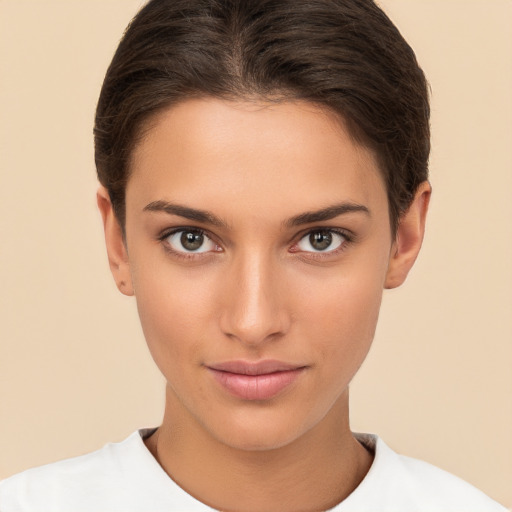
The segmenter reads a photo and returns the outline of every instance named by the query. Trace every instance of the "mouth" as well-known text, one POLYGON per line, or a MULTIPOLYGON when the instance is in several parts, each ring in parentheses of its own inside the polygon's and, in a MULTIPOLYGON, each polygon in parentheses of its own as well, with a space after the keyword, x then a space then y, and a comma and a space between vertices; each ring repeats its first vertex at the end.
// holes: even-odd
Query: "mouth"
POLYGON ((206 366, 217 383, 231 395, 244 400, 252 400, 256 401, 269 400, 280 394, 297 380, 306 369, 306 366, 291 364, 273 360, 263 360, 258 362, 230 361, 206 366))

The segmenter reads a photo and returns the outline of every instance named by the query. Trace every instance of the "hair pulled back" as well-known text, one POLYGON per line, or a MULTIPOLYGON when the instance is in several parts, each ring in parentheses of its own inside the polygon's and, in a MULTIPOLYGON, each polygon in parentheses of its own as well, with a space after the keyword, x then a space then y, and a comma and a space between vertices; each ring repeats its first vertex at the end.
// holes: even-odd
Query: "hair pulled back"
POLYGON ((117 217, 123 227, 125 219, 125 191, 130 173, 130 158, 147 122, 162 110, 187 98, 208 96, 226 99, 306 100, 328 108, 344 120, 352 137, 375 152, 387 189, 391 227, 394 232, 401 214, 407 210, 420 183, 427 179, 430 143, 428 86, 413 51, 383 11, 372 0, 150 0, 134 18, 125 32, 106 74, 97 107, 95 123, 95 158, 99 180, 107 188, 117 217))

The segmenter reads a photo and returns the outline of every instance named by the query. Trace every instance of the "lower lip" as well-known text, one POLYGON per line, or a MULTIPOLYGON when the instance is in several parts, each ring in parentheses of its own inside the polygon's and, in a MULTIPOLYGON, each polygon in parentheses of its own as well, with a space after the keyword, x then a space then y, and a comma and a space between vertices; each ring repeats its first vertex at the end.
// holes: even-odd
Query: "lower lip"
POLYGON ((268 400, 275 397, 295 382, 305 368, 299 368, 297 369, 259 375, 252 375, 238 374, 211 369, 209 369, 217 381, 232 395, 245 400, 268 400))

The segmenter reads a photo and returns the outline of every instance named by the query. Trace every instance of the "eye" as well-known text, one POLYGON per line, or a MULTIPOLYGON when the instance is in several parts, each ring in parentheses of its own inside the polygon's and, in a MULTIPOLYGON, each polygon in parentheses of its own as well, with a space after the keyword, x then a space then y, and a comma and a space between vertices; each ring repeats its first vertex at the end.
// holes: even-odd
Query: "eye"
POLYGON ((307 252, 331 252, 341 247, 344 242, 347 241, 347 237, 337 231, 324 229, 320 230, 311 231, 301 238, 297 244, 299 250, 307 252))
POLYGON ((196 229, 179 229, 163 238, 173 251, 180 253, 202 253, 219 250, 218 245, 213 242, 202 230, 196 229))

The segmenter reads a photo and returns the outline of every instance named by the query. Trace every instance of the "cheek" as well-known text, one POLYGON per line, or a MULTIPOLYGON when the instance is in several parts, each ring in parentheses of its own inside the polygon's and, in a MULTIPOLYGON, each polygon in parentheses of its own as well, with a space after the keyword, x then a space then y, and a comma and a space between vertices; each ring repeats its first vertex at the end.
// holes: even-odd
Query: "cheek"
POLYGON ((169 266, 159 266, 153 273, 150 266, 146 265, 144 270, 140 269, 132 273, 138 310, 144 335, 153 358, 165 377, 173 368, 178 371, 183 366, 179 363, 185 358, 199 363, 201 341, 208 337, 208 329, 214 312, 212 308, 215 303, 215 287, 210 284, 207 274, 180 272, 169 266))
POLYGON ((366 267, 352 268, 347 267, 335 275, 332 275, 319 286, 304 286, 303 292, 308 299, 302 301, 305 306, 302 316, 304 320, 303 328, 306 332, 306 339, 313 340, 320 357, 329 365, 342 366, 348 373, 357 371, 368 351, 374 336, 382 297, 384 272, 366 267))

